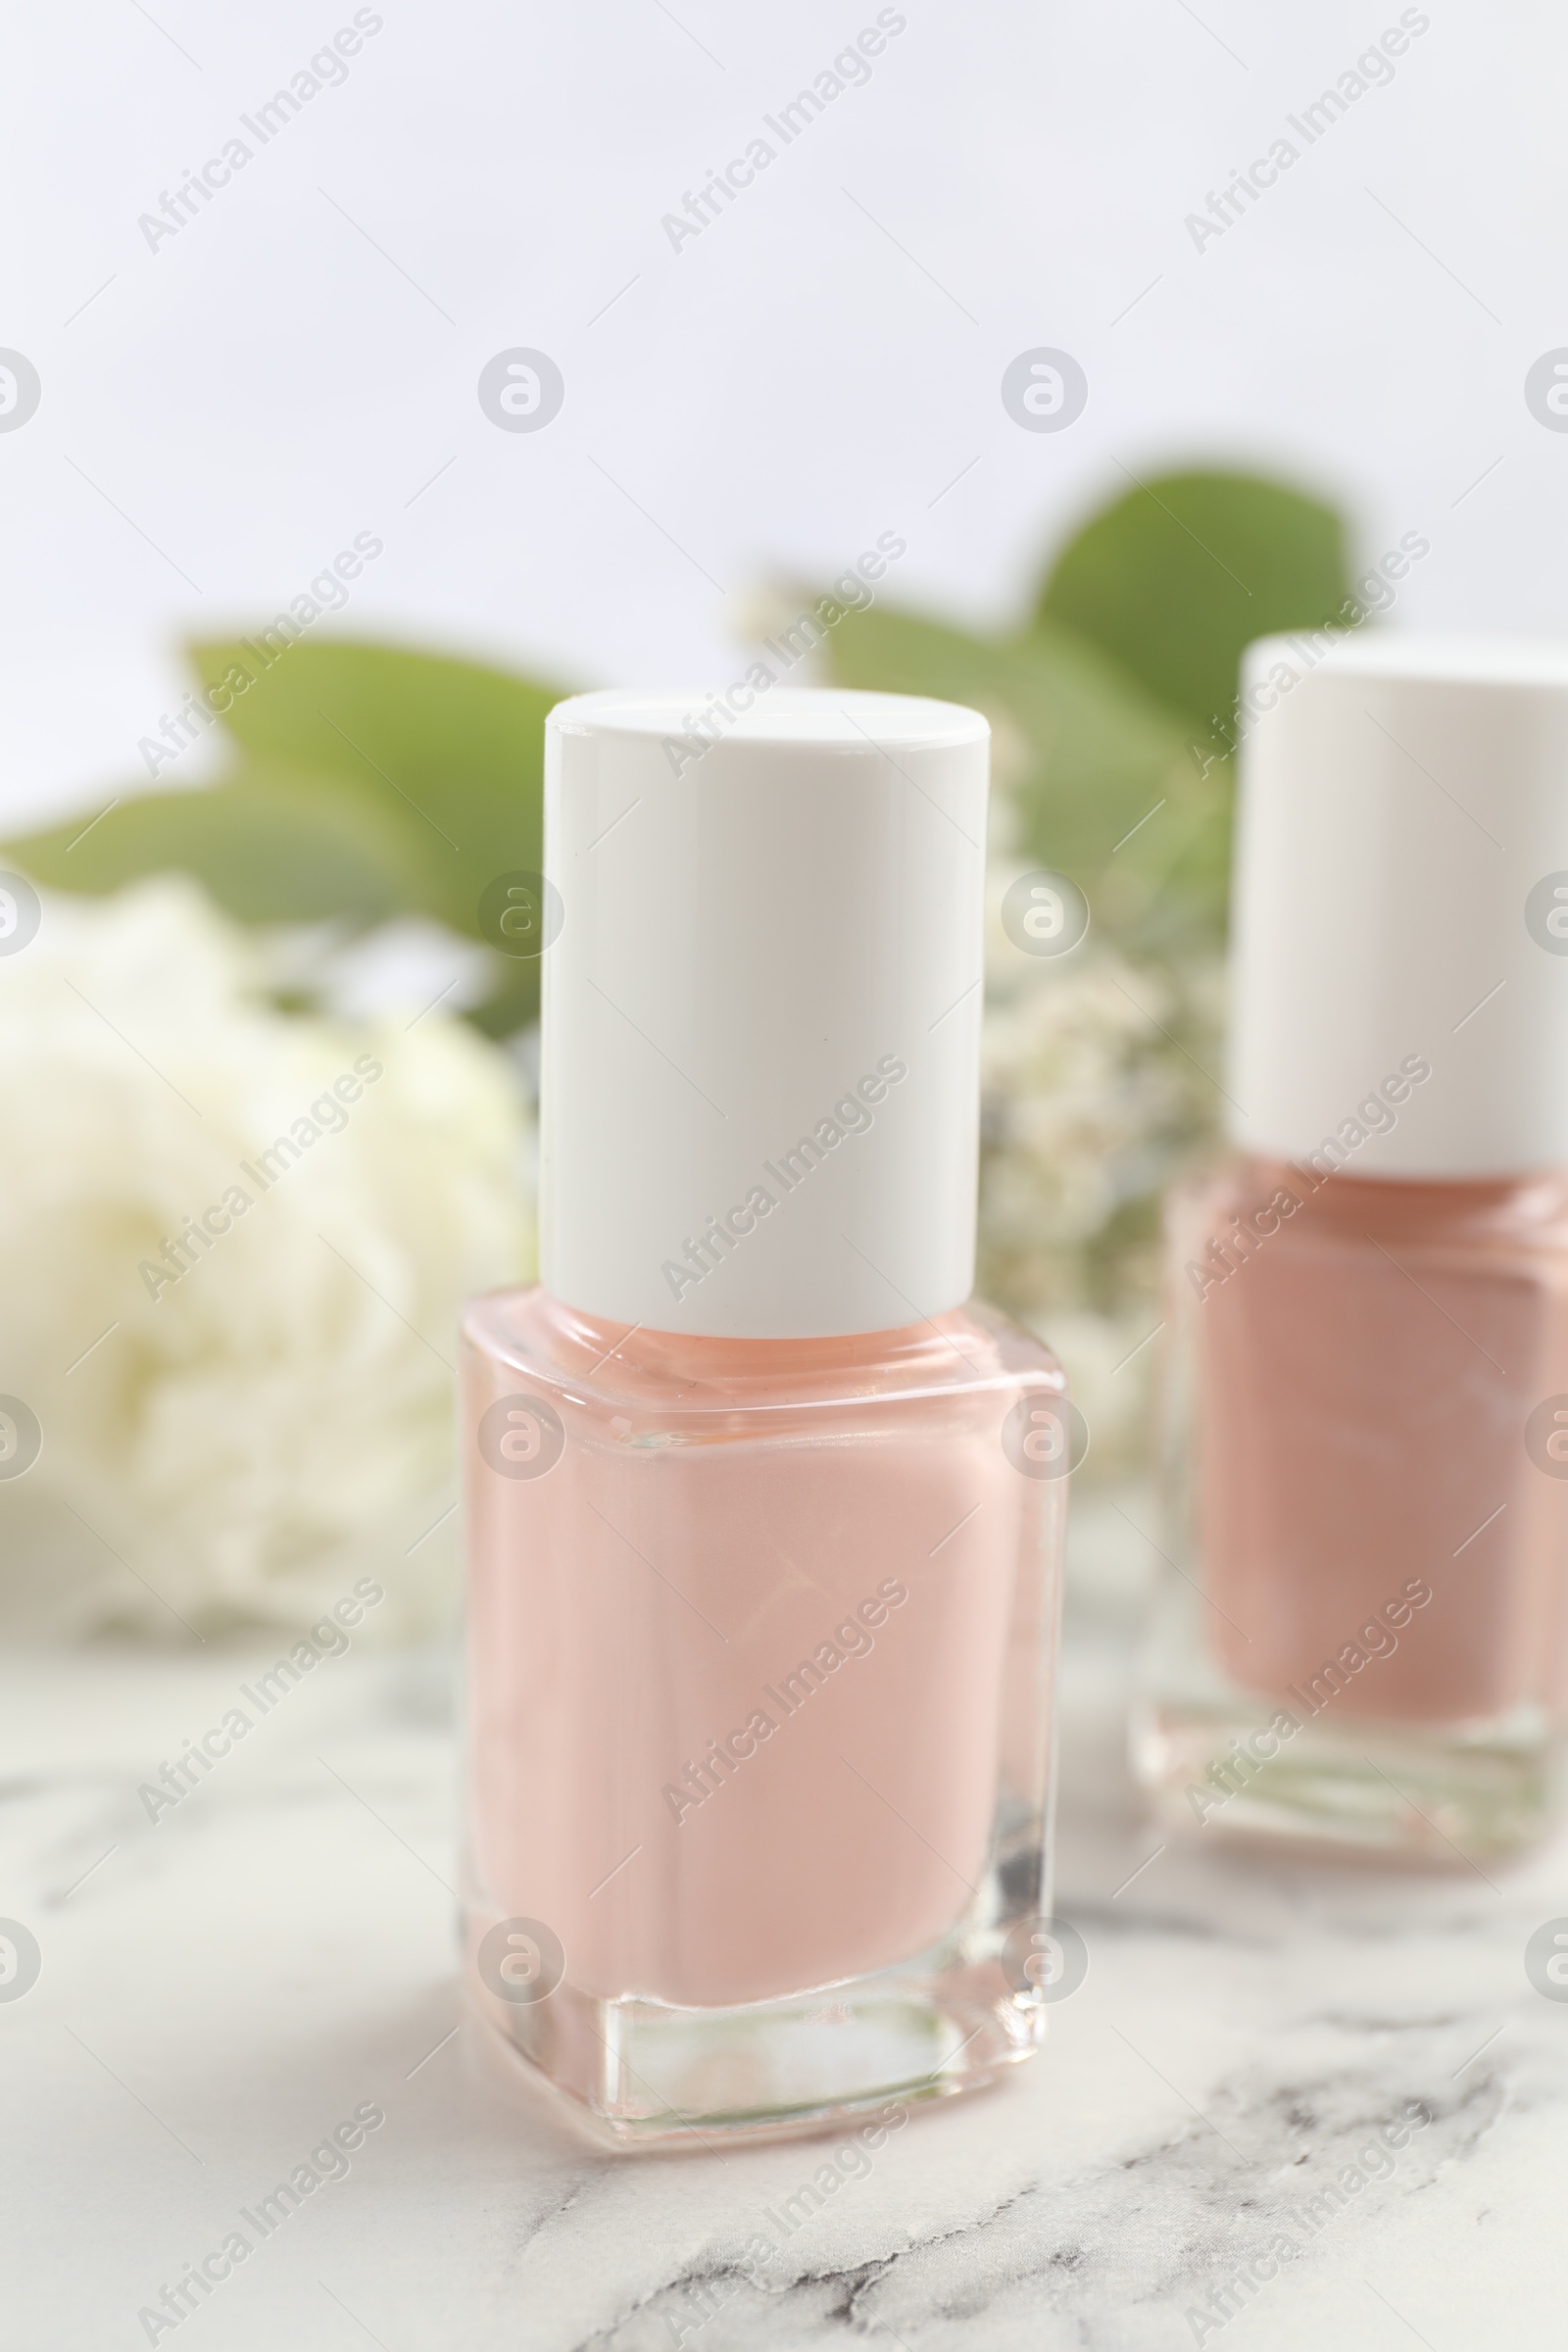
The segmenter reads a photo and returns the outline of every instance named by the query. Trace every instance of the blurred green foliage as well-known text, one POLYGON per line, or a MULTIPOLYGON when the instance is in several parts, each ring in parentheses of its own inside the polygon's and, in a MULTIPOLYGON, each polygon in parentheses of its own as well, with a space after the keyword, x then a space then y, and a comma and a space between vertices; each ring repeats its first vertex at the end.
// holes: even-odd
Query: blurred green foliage
POLYGON ((1072 535, 1049 569, 1028 627, 1005 638, 977 637, 877 607, 848 613, 831 635, 833 674, 844 685, 929 694, 981 708, 994 724, 998 769, 1009 777, 1023 818, 1022 850, 1077 882, 1092 902, 1097 924, 1132 954, 1159 958, 1222 937, 1229 878, 1234 704, 1242 649, 1257 636, 1343 619, 1348 585, 1344 524, 1331 508, 1287 486, 1241 473, 1185 471, 1134 486, 1072 535))
MULTIPOLYGON (((477 940, 480 896, 496 875, 541 863, 543 725, 564 691, 472 663, 395 648, 333 639, 291 643, 269 660, 244 641, 202 643, 189 649, 201 686, 226 704, 220 720, 237 753, 231 771, 213 787, 128 797, 82 837, 79 821, 8 844, 8 854, 38 882, 69 890, 103 893, 141 875, 174 868, 194 874, 225 909, 247 923, 304 922, 336 916, 359 929, 397 913, 425 913, 477 940)), ((538 963, 497 957, 495 991, 470 1016, 489 1034, 504 1035, 531 1020, 537 1008, 538 963)))
POLYGON ((1280 484, 1237 473, 1190 470, 1135 487, 1089 522, 1066 546, 1048 576, 1036 612, 1041 625, 1062 627, 1098 645, 1154 696, 1207 731, 1212 721, 1223 721, 1236 687, 1239 653, 1250 641, 1280 631, 1330 622, 1348 590, 1343 525, 1334 511, 1280 484))
MULTIPOLYGON (((1237 472, 1182 471, 1140 484, 1088 519, 1051 565, 1029 626, 1007 637, 979 637, 880 605, 848 613, 831 632, 826 659, 838 683, 951 698, 987 711, 1023 815, 1027 851, 1081 883, 1102 928, 1134 954, 1167 956, 1221 934, 1228 873, 1231 796, 1225 726, 1243 645, 1275 629, 1317 626, 1340 611, 1348 591, 1343 524, 1330 508, 1277 482, 1237 472)), ((267 657, 245 641, 196 644, 190 658, 235 755, 229 772, 211 788, 132 793, 83 836, 79 822, 7 843, 6 853, 42 884, 95 894, 171 867, 192 873, 234 917, 256 924, 336 919, 360 929, 399 912, 421 912, 479 939, 479 898, 497 874, 541 865, 543 718, 564 690, 471 663, 393 647, 304 639, 267 657)), ((497 959, 495 991, 470 1016, 490 1035, 505 1035, 534 1016, 538 966, 497 959)))

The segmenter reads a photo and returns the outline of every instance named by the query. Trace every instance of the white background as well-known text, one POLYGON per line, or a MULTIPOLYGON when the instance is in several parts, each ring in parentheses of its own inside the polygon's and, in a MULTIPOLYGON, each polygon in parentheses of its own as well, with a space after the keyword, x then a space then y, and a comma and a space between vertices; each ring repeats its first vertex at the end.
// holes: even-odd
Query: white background
POLYGON ((1542 0, 1431 0, 1429 30, 1235 227, 1198 252, 1183 221, 1400 16, 1392 0, 1286 11, 1266 0, 1151 0, 1100 9, 900 0, 908 26, 717 222, 674 252, 661 220, 877 16, 875 0, 802 0, 786 11, 701 0, 579 0, 575 8, 381 0, 382 30, 190 223, 151 251, 136 222, 353 18, 346 0, 276 0, 265 10, 138 0, 76 0, 13 21, 1 149, 9 246, 0 341, 28 355, 44 382, 38 414, 0 441, 4 537, 0 820, 8 826, 137 775, 136 744, 176 693, 178 638, 270 616, 361 530, 386 543, 330 628, 485 654, 564 683, 692 683, 733 675, 759 584, 826 578, 887 529, 909 541, 889 587, 900 601, 995 624, 1023 612, 1045 552, 1079 514, 1156 466, 1195 460, 1263 465, 1346 501, 1366 558, 1419 529, 1433 546, 1402 593, 1396 620, 1561 629, 1568 620, 1559 541, 1568 442, 1526 411, 1525 369, 1567 336, 1561 117, 1567 24, 1542 0), (549 351, 565 374, 565 407, 543 432, 502 433, 479 411, 475 380, 493 353, 519 344, 549 351), (1063 433, 1020 431, 998 397, 1005 363, 1034 345, 1064 346, 1088 370, 1088 411, 1063 433))

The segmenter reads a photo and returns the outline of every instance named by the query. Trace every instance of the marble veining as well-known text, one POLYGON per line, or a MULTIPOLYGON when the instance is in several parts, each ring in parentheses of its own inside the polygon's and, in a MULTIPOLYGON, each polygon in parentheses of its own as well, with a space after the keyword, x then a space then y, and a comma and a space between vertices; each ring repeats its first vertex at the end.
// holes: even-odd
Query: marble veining
POLYGON ((602 2154, 517 2081, 460 2004, 453 1976, 453 1736, 442 1661, 355 1654, 176 1810, 148 1822, 136 1787, 249 1665, 243 1648, 186 1658, 14 1653, 0 1669, 0 1911, 32 1927, 44 1957, 37 1985, 0 2008, 10 2340, 73 2352, 154 2341, 139 2314, 361 2100, 386 2114, 353 2162, 158 2340, 220 2352, 379 2343, 385 2352, 596 2352, 902 2344, 910 2352, 1134 2352, 1198 2343, 1381 2352, 1559 2342, 1568 2255, 1558 2214, 1568 2135, 1568 2005, 1542 1996, 1523 1969, 1528 1936, 1568 1908, 1568 1845, 1504 1869, 1390 1876, 1233 1855, 1203 1833, 1176 1840, 1142 1820, 1119 1759, 1125 1619, 1081 1616, 1069 1655, 1058 1907, 1089 1943, 1089 1978, 1054 2013, 1046 2055, 991 2094, 910 2113, 862 2167, 828 2141, 618 2159, 602 2154), (1235 2285, 1240 2264, 1274 2260, 1273 2275, 1235 2285))

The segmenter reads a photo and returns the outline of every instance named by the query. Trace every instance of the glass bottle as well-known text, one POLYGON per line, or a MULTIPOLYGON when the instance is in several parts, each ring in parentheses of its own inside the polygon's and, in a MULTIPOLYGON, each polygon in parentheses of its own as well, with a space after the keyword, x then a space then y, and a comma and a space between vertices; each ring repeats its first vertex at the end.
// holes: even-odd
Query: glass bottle
POLYGON ((1323 632, 1254 646, 1244 667, 1242 787, 1226 1094, 1232 1156, 1174 1192, 1167 1218, 1166 1406, 1160 1453, 1168 1515, 1134 1732, 1135 1764, 1165 1821, 1204 1836, 1316 1844, 1457 1865, 1528 1845, 1560 1812, 1568 1675, 1568 657, 1561 648, 1414 635, 1336 639, 1323 632))
POLYGON ((1169 1561, 1151 1637, 1151 1679, 1138 1744, 1166 1818, 1192 1830, 1412 1852, 1439 1862, 1509 1852, 1544 1835, 1557 1809, 1568 1646, 1568 1180, 1561 1176, 1484 1183, 1397 1183, 1245 1157, 1182 1189, 1169 1203, 1169 1319, 1175 1363, 1164 1440, 1169 1561))
POLYGON ((824 2122, 896 2098, 979 2085, 1037 2045, 1046 2010, 1004 1949, 1010 1929, 1045 1916, 1050 1715, 1064 1479, 1020 1474, 1004 1442, 1009 1421, 1044 1432, 1046 1461, 1062 1458, 1062 1377, 1039 1344, 987 1310, 960 1310, 902 1331, 810 1341, 730 1341, 612 1328, 535 1290, 477 1300, 465 1330, 471 1576, 469 1937, 488 2013, 528 2060, 622 2139, 824 2122), (514 1999, 500 1970, 510 1948, 525 1989, 563 1972, 549 1998, 514 1999), (527 1928, 512 1947, 502 1921, 545 1922, 552 1945, 527 1928))
POLYGON ((986 725, 975 713, 903 698, 775 691, 731 735, 693 741, 689 703, 615 694, 580 698, 552 713, 547 741, 546 875, 522 879, 543 959, 541 1287, 475 1300, 465 1322, 463 1416, 470 1608, 466 1936, 472 1997, 511 2048, 616 2145, 806 2131, 985 2083, 1038 2046, 1062 1955, 1049 1917, 1052 1690, 1072 1419, 1059 1367, 1036 1340, 971 1301, 986 725))

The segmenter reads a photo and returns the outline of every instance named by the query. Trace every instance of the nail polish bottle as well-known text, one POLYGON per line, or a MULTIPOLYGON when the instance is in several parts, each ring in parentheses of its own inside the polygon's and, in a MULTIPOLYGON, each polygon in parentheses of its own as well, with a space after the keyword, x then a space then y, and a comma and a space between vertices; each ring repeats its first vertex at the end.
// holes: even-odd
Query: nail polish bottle
POLYGON ((988 726, 973 710, 914 698, 775 689, 693 716, 688 700, 610 691, 563 703, 547 722, 545 874, 529 881, 542 956, 540 1287, 480 1298, 466 1316, 463 1403, 470 1627, 466 1919, 472 1997, 510 2046, 616 2145, 816 2130, 870 2108, 978 2086, 1036 2048, 1045 2023, 1052 1690, 1071 1418, 1059 1366, 1032 1337, 972 1301, 988 726))
POLYGON ((1226 1110, 1232 1156, 1173 1194, 1167 1224, 1166 1556, 1148 1645, 1134 1757, 1165 1819, 1205 1836, 1260 1838, 1452 1863, 1508 1852, 1541 1836, 1557 1810, 1568 1679, 1568 650, 1390 633, 1336 640, 1323 633, 1254 645, 1246 662, 1226 1110))

